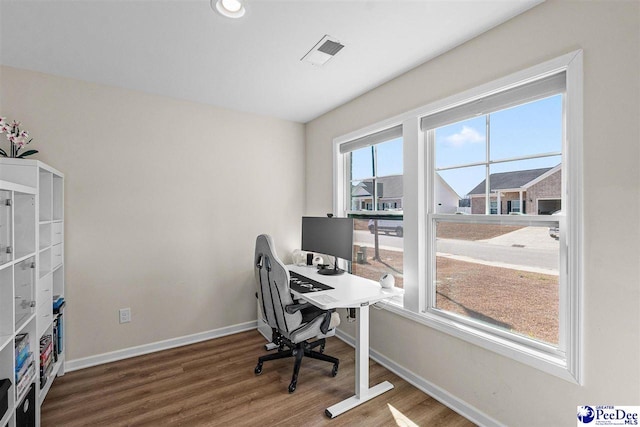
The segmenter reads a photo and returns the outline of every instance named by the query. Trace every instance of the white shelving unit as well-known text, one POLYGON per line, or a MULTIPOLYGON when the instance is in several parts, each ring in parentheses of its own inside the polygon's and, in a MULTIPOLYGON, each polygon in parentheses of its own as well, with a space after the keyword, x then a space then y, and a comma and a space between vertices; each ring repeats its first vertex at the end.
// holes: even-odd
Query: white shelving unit
POLYGON ((54 340, 54 324, 62 321, 63 311, 55 316, 53 310, 54 295, 64 297, 65 289, 64 258, 64 174, 39 161, 20 159, 0 159, 0 380, 8 378, 12 384, 8 392, 8 409, 5 414, 0 413, 0 427, 18 427, 16 411, 25 408, 21 404, 30 387, 18 394, 15 378, 16 354, 16 343, 22 334, 27 333, 30 350, 33 354, 35 371, 31 383, 36 388, 35 397, 35 419, 36 425, 40 426, 40 408, 55 378, 64 374, 65 352, 63 331, 56 360, 45 377, 40 377, 40 340, 48 335, 54 340))

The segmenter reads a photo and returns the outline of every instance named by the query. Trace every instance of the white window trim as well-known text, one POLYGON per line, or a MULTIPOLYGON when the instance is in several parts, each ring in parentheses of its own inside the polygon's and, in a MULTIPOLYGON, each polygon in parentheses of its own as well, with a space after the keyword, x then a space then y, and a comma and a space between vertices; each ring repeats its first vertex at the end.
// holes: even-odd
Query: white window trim
POLYGON ((347 209, 345 187, 346 156, 340 155, 340 146, 345 143, 402 124, 403 138, 404 246, 404 302, 388 302, 380 306, 402 316, 574 383, 583 384, 583 264, 583 165, 583 50, 578 50, 461 93, 374 124, 334 139, 333 144, 334 195, 333 208, 335 215, 344 215, 347 209), (544 75, 550 75, 566 70, 565 133, 563 140, 563 193, 568 227, 562 227, 561 243, 565 245, 566 258, 561 260, 561 266, 565 265, 569 284, 561 288, 562 296, 568 303, 566 309, 560 308, 560 324, 568 325, 561 332, 567 335, 559 338, 566 344, 566 353, 562 356, 473 328, 447 317, 422 311, 426 304, 427 257, 426 230, 429 225, 426 191, 433 191, 428 184, 429 171, 427 167, 433 155, 424 145, 424 133, 419 126, 421 118, 521 84, 544 75))

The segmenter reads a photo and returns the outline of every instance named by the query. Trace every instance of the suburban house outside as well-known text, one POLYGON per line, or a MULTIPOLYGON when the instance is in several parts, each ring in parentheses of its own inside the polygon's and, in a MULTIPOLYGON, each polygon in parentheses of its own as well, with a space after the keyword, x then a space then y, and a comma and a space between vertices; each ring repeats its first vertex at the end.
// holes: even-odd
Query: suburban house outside
MULTIPOLYGON (((403 208, 403 175, 394 175, 382 177, 376 179, 377 189, 377 210, 397 210, 401 211, 403 208)), ((457 213, 459 204, 460 197, 449 185, 445 180, 438 176, 435 190, 437 195, 438 205, 436 208, 437 213, 457 213)), ((351 199, 351 211, 373 210, 373 180, 366 180, 352 186, 351 199)))
MULTIPOLYGON (((510 214, 549 215, 561 209, 561 164, 554 167, 498 173, 489 175, 490 187, 490 214, 510 214)), ((485 179, 466 195, 470 200, 472 214, 486 214, 486 203, 485 190, 486 180, 485 179)))
MULTIPOLYGON (((402 210, 403 192, 403 175, 394 175, 392 176, 381 177, 376 179, 377 189, 377 210, 402 210)), ((351 199, 352 203, 351 210, 355 211, 374 210, 373 200, 374 196, 373 180, 366 180, 352 186, 352 195, 351 199)))

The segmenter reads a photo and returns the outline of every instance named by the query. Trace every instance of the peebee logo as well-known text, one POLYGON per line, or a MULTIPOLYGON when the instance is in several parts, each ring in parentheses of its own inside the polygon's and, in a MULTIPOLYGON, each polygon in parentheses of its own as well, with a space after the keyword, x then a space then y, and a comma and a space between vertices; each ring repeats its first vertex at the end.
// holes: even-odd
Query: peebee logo
POLYGON ((640 419, 640 406, 612 406, 600 405, 598 406, 578 406, 577 411, 578 427, 587 425, 592 426, 635 426, 639 425, 640 419))
POLYGON ((578 419, 581 423, 586 424, 590 423, 594 420, 595 416, 595 412, 592 407, 588 406, 579 406, 577 411, 577 415, 578 419))

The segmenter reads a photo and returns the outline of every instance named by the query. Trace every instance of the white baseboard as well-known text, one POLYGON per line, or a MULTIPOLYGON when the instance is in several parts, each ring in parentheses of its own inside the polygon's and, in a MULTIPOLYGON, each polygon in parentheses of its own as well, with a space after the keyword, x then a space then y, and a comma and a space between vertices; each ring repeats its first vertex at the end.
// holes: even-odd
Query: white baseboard
MULTIPOLYGON (((374 350, 370 349, 370 358, 422 391, 479 426, 490 427, 502 427, 505 426, 476 408, 461 400, 445 390, 421 377, 401 366, 374 350)), ((355 338, 338 329, 335 336, 355 348, 355 338)))
POLYGON ((66 361, 65 366, 65 372, 69 372, 142 355, 204 341, 229 335, 257 328, 257 321, 251 321, 244 323, 230 326, 185 336, 128 348, 78 359, 66 361))

